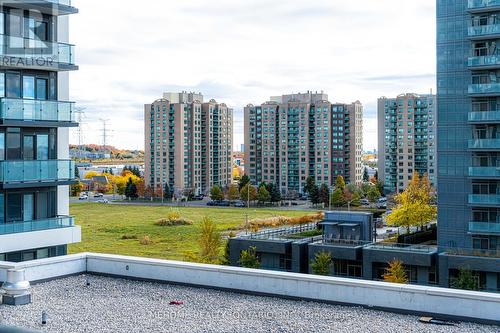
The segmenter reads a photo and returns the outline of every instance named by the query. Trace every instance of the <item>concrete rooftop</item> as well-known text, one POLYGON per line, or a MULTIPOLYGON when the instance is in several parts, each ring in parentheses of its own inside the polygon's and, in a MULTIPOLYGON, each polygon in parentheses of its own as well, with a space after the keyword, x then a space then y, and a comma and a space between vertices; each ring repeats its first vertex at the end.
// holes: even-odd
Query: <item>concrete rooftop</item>
POLYGON ((85 275, 81 275, 33 285, 33 303, 27 306, 15 307, 0 305, 0 323, 49 332, 250 332, 441 332, 500 332, 500 327, 463 323, 458 323, 453 327, 426 325, 418 322, 418 317, 370 310, 361 308, 247 295, 221 291, 164 284, 85 275), (48 322, 46 326, 40 324, 42 311, 48 312, 48 322), (173 300, 183 301, 183 305, 168 305, 173 300), (91 286, 85 285, 88 277, 91 286))

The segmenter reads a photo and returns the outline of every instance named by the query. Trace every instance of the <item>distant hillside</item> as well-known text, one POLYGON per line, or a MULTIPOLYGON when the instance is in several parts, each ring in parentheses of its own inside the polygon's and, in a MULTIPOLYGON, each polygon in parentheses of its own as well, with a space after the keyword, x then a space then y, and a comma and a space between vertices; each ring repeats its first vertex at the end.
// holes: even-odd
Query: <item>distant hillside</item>
MULTIPOLYGON (((90 144, 86 144, 81 146, 75 145, 70 145, 70 154, 75 157, 79 156, 85 158, 85 157, 81 155, 94 154, 98 156, 102 155, 105 159, 131 160, 144 160, 144 151, 138 150, 133 150, 119 149, 113 146, 106 146, 105 149, 103 145, 90 144), (83 154, 79 154, 79 152, 83 152, 83 154)), ((95 157, 93 159, 101 159, 95 157)))

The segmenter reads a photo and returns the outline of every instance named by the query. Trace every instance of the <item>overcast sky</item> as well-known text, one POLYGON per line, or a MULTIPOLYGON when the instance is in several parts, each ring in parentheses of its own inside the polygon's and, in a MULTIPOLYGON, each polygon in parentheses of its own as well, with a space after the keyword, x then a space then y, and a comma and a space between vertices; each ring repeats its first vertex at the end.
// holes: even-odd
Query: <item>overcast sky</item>
MULTIPOLYGON (((213 98, 235 108, 235 148, 243 144, 243 108, 247 103, 259 104, 268 100, 271 95, 321 90, 327 92, 331 102, 349 102, 360 100, 365 106, 364 139, 365 149, 376 149, 376 103, 379 96, 393 96, 405 92, 426 93, 435 88, 435 0, 404 1, 400 0, 167 0, 143 0, 139 3, 129 0, 72 0, 81 12, 71 17, 71 43, 76 44, 76 58, 81 70, 71 73, 71 96, 86 112, 83 127, 84 143, 102 143, 100 119, 108 119, 112 130, 108 143, 121 148, 144 149, 143 105, 161 97, 163 91, 201 91, 207 100, 213 98)), ((72 135, 72 143, 78 142, 75 130, 72 135)))

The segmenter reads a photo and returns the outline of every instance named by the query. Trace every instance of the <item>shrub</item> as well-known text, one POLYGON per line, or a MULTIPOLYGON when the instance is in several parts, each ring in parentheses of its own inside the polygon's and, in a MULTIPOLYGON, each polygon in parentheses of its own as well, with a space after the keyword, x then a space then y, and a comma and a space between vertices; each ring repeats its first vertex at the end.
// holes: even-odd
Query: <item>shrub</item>
POLYGON ((143 245, 148 245, 152 244, 152 241, 148 235, 145 236, 144 235, 140 241, 140 244, 143 245))
POLYGON ((457 277, 452 279, 450 284, 452 288, 456 289, 469 290, 478 290, 478 282, 477 278, 472 271, 463 267, 462 266, 459 270, 458 276, 457 277))
POLYGON ((314 261, 311 262, 311 267, 313 274, 326 276, 330 275, 331 270, 332 260, 331 254, 325 251, 321 251, 321 252, 316 253, 314 261))
POLYGON ((257 269, 260 268, 261 264, 257 256, 255 247, 251 247, 247 250, 243 250, 241 253, 239 263, 242 267, 249 268, 257 269))
POLYGON ((200 257, 204 262, 209 263, 217 263, 219 259, 219 251, 221 244, 221 235, 217 228, 215 223, 209 217, 204 217, 201 224, 200 236, 199 237, 200 257))
POLYGON ((171 208, 168 213, 167 215, 167 219, 170 221, 176 221, 181 219, 181 215, 179 210, 171 208))
POLYGON ((131 240, 139 238, 135 235, 128 235, 126 234, 122 236, 121 239, 124 240, 131 240))
POLYGON ((185 219, 172 220, 163 218, 161 219, 159 219, 155 224, 159 226, 173 226, 192 225, 193 223, 193 222, 189 220, 185 219))
POLYGON ((386 272, 383 276, 385 282, 397 283, 402 284, 407 284, 408 282, 408 278, 402 261, 400 260, 395 259, 391 262, 389 262, 389 266, 386 270, 386 272))
MULTIPOLYGON (((250 220, 248 228, 253 231, 257 231, 262 228, 271 228, 278 227, 286 225, 298 225, 312 223, 322 221, 324 218, 324 213, 320 212, 319 213, 307 215, 299 217, 290 217, 278 216, 266 218, 250 220)), ((246 229, 248 225, 243 225, 239 228, 246 229)))

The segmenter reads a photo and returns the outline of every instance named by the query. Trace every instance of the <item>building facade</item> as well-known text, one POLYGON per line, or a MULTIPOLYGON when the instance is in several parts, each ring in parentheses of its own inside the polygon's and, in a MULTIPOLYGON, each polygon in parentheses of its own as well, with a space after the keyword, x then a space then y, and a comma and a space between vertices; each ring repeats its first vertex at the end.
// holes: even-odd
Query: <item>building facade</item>
POLYGON ((467 268, 475 272, 481 289, 500 290, 500 176, 499 172, 500 134, 499 128, 500 120, 499 104, 500 92, 500 58, 497 46, 500 36, 500 1, 471 0, 449 1, 437 0, 437 51, 438 153, 439 157, 438 178, 439 229, 438 242, 441 248, 440 261, 440 284, 447 285, 460 268, 467 268))
POLYGON ((313 177, 317 184, 333 185, 338 175, 343 176, 348 183, 362 183, 363 118, 363 106, 359 101, 351 104, 334 104, 328 101, 328 94, 307 92, 276 97, 271 97, 270 101, 259 106, 249 105, 244 109, 245 119, 244 125, 245 145, 245 170, 254 185, 264 182, 277 184, 282 193, 303 193, 307 177, 313 177))
POLYGON ((415 171, 421 175, 428 175, 431 184, 436 188, 437 182, 437 150, 436 146, 437 116, 437 104, 435 95, 402 94, 395 98, 389 98, 383 97, 378 100, 378 149, 379 153, 378 164, 379 179, 384 183, 384 188, 387 193, 401 192, 406 189, 415 171))
POLYGON ((230 185, 232 180, 233 110, 224 104, 219 104, 214 100, 204 103, 202 94, 184 93, 165 93, 163 98, 145 106, 145 179, 146 185, 155 188, 163 188, 167 183, 176 197, 182 196, 185 191, 192 191, 196 194, 207 194, 211 187, 217 185, 224 187, 230 185))
POLYGON ((75 226, 73 218, 69 216, 69 185, 75 181, 75 166, 69 157, 69 127, 77 126, 74 117, 74 103, 69 102, 69 71, 77 69, 74 59, 74 47, 68 43, 69 39, 68 25, 69 15, 78 12, 69 1, 3 1, 0 10, 0 38, 2 42, 0 49, 0 237, 0 261, 18 262, 67 254, 67 244, 81 241, 80 227, 75 226))

